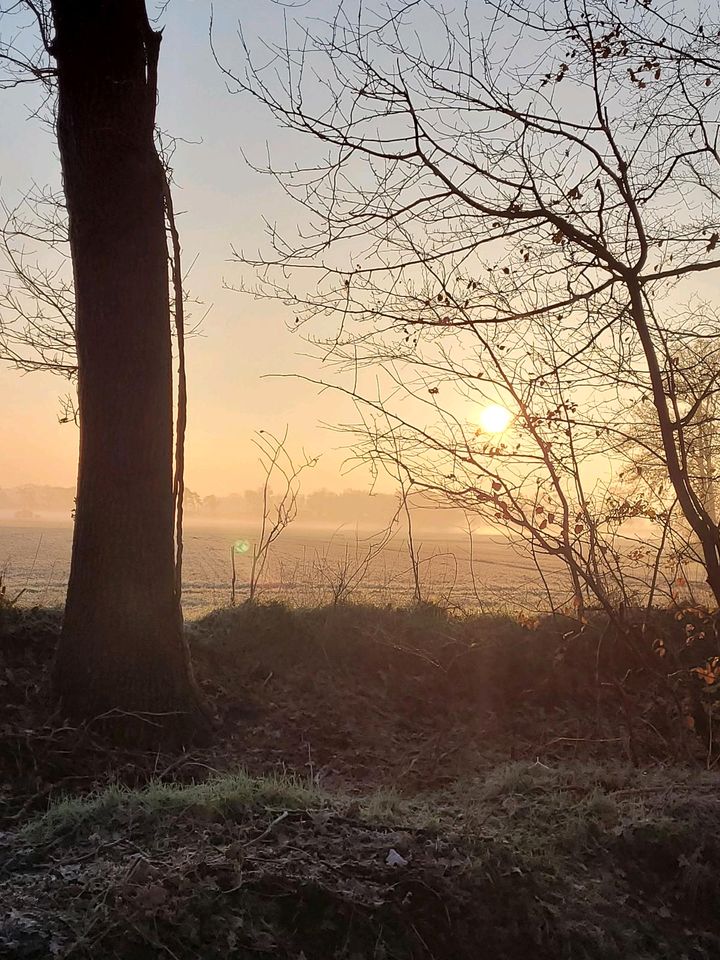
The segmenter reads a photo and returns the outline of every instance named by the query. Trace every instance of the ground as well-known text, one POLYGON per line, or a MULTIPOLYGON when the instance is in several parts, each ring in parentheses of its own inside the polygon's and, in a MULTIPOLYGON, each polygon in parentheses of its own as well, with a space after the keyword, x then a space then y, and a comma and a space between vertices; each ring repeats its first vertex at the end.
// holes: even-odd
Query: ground
POLYGON ((556 621, 524 625, 508 618, 460 617, 432 607, 402 610, 349 606, 297 611, 277 604, 219 611, 187 627, 198 676, 217 717, 214 743, 176 755, 109 746, 104 729, 70 727, 48 714, 47 679, 60 612, 4 610, 0 622, 0 676, 6 707, 0 725, 0 958, 78 957, 137 958, 386 958, 711 958, 720 953, 720 795, 714 747, 699 736, 692 719, 707 685, 658 656, 658 647, 673 649, 676 615, 661 617, 636 645, 609 641, 605 625, 556 621))

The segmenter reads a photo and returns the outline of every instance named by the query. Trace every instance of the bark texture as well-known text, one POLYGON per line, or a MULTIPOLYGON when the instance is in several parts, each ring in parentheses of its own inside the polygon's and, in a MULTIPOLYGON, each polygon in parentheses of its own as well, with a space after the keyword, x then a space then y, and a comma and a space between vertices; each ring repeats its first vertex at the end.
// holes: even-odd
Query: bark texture
POLYGON ((154 142, 157 61, 161 36, 149 28, 144 0, 53 0, 58 87, 57 132, 69 219, 75 285, 80 427, 80 450, 74 539, 65 618, 55 669, 55 687, 66 715, 86 719, 111 712, 156 714, 157 728, 189 732, 202 712, 182 631, 180 599, 174 580, 172 464, 173 444, 172 358, 163 172, 154 142))

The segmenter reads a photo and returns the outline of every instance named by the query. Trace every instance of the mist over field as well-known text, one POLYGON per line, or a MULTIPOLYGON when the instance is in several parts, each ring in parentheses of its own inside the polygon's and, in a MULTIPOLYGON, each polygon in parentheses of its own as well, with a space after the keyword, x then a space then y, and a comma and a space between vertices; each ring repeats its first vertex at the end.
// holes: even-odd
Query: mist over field
MULTIPOLYGON (((379 529, 390 523, 397 511, 398 495, 348 489, 339 492, 323 489, 308 493, 300 490, 297 497, 297 522, 306 528, 315 527, 329 529, 379 529)), ((48 519, 71 522, 75 505, 75 489, 70 487, 53 487, 29 484, 11 488, 0 488, 0 521, 15 519, 32 520, 48 519)), ((184 493, 184 511, 189 522, 208 522, 238 519, 256 525, 261 522, 263 511, 263 488, 220 496, 213 494, 202 496, 187 487, 184 493)), ((418 526, 426 530, 437 530, 454 537, 468 527, 463 511, 423 498, 418 498, 415 506, 418 526)))

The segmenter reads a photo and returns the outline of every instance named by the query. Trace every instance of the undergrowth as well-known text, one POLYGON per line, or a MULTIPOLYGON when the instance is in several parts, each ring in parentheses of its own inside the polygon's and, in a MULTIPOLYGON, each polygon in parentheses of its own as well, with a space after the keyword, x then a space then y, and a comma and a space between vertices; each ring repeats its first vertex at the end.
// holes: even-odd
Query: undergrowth
POLYGON ((90 723, 74 728, 52 713, 47 681, 62 614, 6 605, 0 608, 0 673, 5 707, 0 736, 0 956, 28 960, 45 957, 202 960, 271 956, 289 960, 476 960, 480 958, 589 960, 719 956, 720 808, 713 713, 714 679, 697 671, 707 663, 714 634, 701 628, 703 611, 659 611, 618 638, 599 615, 584 624, 555 617, 532 623, 495 616, 465 616, 432 606, 404 609, 351 605, 300 609, 272 603, 220 610, 186 627, 198 677, 216 717, 215 743, 177 756, 111 746, 90 723), (710 747, 695 721, 699 709, 713 735, 710 747))

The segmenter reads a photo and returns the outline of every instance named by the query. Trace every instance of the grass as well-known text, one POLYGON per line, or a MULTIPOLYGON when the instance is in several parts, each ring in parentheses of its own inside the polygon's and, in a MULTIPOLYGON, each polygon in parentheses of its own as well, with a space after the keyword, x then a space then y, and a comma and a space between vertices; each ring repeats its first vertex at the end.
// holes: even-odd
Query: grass
POLYGON ((59 840, 76 840, 81 834, 102 829, 131 829, 137 823, 158 824, 185 815, 200 818, 241 818, 252 808, 306 808, 323 803, 320 793, 292 777, 275 777, 253 778, 243 771, 231 776, 219 777, 187 785, 152 781, 139 790, 120 786, 111 786, 94 794, 79 796, 68 796, 53 802, 47 811, 24 824, 17 834, 19 842, 44 846, 59 840))
POLYGON ((6 879, 17 912, 30 902, 52 936, 75 957, 150 957, 157 948, 178 957, 263 956, 322 958, 413 960, 417 958, 523 957, 643 960, 674 956, 713 958, 720 947, 720 926, 715 909, 720 890, 720 805, 717 777, 664 770, 634 771, 592 766, 545 768, 533 763, 506 764, 483 781, 460 783, 431 796, 411 798, 388 791, 367 795, 359 803, 328 796, 295 781, 239 775, 182 787, 153 783, 140 790, 108 789, 85 799, 64 799, 17 831, 12 847, 52 849, 54 881, 49 887, 28 858, 6 879), (91 907, 95 919, 93 938, 74 940, 67 933, 91 907), (391 848, 408 860, 405 867, 388 867, 383 861, 391 848))
POLYGON ((318 672, 342 682, 350 677, 355 686, 363 685, 375 694, 394 685, 399 695, 420 685, 438 707, 485 698, 495 708, 517 700, 540 679, 550 681, 567 680, 566 687, 579 678, 553 671, 558 645, 558 632, 570 629, 567 622, 544 624, 532 631, 511 618, 492 615, 459 615, 429 603, 410 608, 377 607, 355 604, 322 607, 294 608, 278 603, 221 609, 189 625, 189 638, 199 668, 212 677, 223 677, 226 685, 243 684, 250 670, 259 675, 318 672))
POLYGON ((215 746, 174 758, 104 748, 89 730, 49 730, 29 710, 50 664, 60 615, 43 611, 6 611, 0 624, 0 675, 15 724, 0 737, 0 764, 19 795, 7 797, 5 831, 0 837, 0 930, 0 956, 43 957, 204 960, 271 956, 288 960, 476 960, 482 958, 580 960, 648 960, 661 957, 713 958, 720 955, 720 774, 687 723, 689 685, 668 698, 667 681, 679 664, 660 661, 651 648, 658 633, 688 657, 684 623, 664 613, 632 651, 609 637, 600 618, 585 625, 548 620, 532 625, 497 616, 461 616, 433 606, 401 609, 355 605, 297 609, 274 603, 220 610, 187 626, 199 678, 219 717, 215 746), (399 852, 406 865, 387 865, 389 850, 399 852))
MULTIPOLYGON (((485 741, 534 740, 535 756, 546 754, 565 756, 593 755, 634 763, 650 760, 678 763, 702 757, 702 734, 716 691, 703 685, 691 670, 713 655, 714 643, 700 613, 656 611, 649 623, 643 624, 641 611, 628 611, 628 639, 614 636, 599 613, 583 624, 566 617, 548 617, 532 623, 495 615, 465 615, 427 604, 412 608, 384 608, 352 604, 315 608, 292 608, 274 603, 219 610, 190 626, 189 637, 200 673, 220 680, 224 690, 247 689, 247 676, 311 687, 322 699, 331 687, 354 700, 359 692, 393 716, 410 713, 416 724, 424 712, 442 730, 449 718, 463 716, 468 724, 473 714, 494 720, 496 729, 485 741), (697 620, 695 633, 685 632, 697 620)), ((720 744, 720 728, 713 739, 720 744)))

